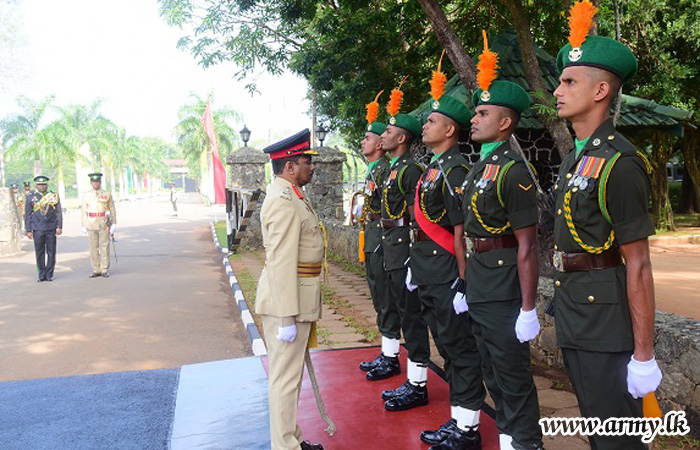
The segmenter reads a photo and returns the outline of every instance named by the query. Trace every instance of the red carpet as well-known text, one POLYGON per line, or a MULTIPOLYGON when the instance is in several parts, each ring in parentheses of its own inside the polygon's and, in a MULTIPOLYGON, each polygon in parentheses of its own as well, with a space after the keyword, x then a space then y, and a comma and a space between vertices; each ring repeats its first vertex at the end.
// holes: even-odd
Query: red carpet
MULTIPOLYGON (((379 347, 368 348, 312 352, 312 359, 328 415, 338 428, 332 438, 324 430, 326 425, 320 417, 306 371, 299 405, 298 422, 305 440, 323 444, 326 450, 377 450, 384 449, 413 450, 424 450, 430 447, 419 440, 420 432, 426 429, 435 429, 450 418, 449 392, 448 385, 430 369, 428 385, 430 404, 402 412, 389 412, 384 409, 380 394, 383 390, 396 388, 406 380, 406 351, 402 349, 401 356, 402 374, 382 381, 368 382, 358 367, 359 362, 374 359, 380 351, 379 347)), ((494 420, 482 411, 481 418, 481 432, 484 450, 499 450, 498 433, 494 420)), ((267 358, 262 359, 267 371, 267 358)))

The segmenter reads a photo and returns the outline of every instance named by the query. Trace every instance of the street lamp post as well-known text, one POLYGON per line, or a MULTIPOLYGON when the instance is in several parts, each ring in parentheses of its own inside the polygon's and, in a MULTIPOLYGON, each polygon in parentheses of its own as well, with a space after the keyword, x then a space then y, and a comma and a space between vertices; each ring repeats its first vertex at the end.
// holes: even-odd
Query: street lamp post
POLYGON ((245 124, 244 127, 239 133, 241 137, 244 142, 244 146, 248 147, 247 146, 247 142, 248 142, 250 138, 251 132, 247 127, 245 124))
POLYGON ((325 139, 327 134, 327 130, 320 123, 317 127, 316 132, 317 138, 319 139, 321 148, 323 146, 323 142, 325 139))

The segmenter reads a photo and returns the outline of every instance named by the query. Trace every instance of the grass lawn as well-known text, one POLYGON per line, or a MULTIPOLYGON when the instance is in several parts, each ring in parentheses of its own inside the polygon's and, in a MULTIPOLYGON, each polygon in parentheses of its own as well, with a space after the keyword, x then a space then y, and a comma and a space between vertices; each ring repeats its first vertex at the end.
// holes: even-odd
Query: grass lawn
POLYGON ((227 248, 227 243, 226 222, 224 219, 219 221, 215 222, 215 229, 219 243, 223 248, 227 248))

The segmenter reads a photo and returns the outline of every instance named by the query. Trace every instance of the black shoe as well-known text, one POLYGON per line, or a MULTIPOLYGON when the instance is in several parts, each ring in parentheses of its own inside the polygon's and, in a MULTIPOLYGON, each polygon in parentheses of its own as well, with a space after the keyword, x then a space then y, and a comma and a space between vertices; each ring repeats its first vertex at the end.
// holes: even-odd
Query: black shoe
POLYGON ((380 355, 376 357, 373 361, 369 361, 361 362, 359 366, 360 370, 365 371, 363 372, 368 372, 373 369, 379 364, 383 361, 384 356, 381 352, 380 355))
POLYGON ((482 446, 480 434, 479 430, 471 431, 466 431, 456 428, 454 432, 445 440, 441 443, 430 447, 429 450, 481 450, 482 446))
POLYGON ((382 362, 375 367, 366 374, 367 380, 372 381, 382 380, 400 374, 401 372, 398 356, 394 357, 384 356, 382 362))
POLYGON ((386 401, 396 397, 404 393, 410 383, 407 379, 402 385, 395 389, 383 391, 381 396, 382 400, 386 401))
POLYGON ((420 436, 420 440, 428 444, 435 445, 439 444, 448 438, 457 428, 457 424, 455 419, 451 418, 444 424, 440 426, 438 430, 427 430, 422 432, 420 436))
POLYGON ((37 280, 37 282, 41 282, 45 281, 45 280, 41 278, 37 280))
POLYGON ((320 444, 312 444, 307 441, 303 441, 300 445, 301 446, 301 450, 324 450, 323 446, 320 444))
POLYGON ((94 273, 94 272, 88 277, 91 278, 96 278, 101 276, 101 274, 99 273, 94 273))
POLYGON ((385 404, 385 409, 389 411, 403 411, 428 404, 428 395, 427 386, 415 386, 408 382, 408 386, 405 390, 404 393, 386 401, 385 404))
POLYGON ((50 282, 54 281, 53 280, 53 277, 49 277, 44 280, 50 282))
POLYGON ((106 272, 102 274, 102 277, 106 278, 110 278, 108 277, 110 276, 108 272, 106 272))

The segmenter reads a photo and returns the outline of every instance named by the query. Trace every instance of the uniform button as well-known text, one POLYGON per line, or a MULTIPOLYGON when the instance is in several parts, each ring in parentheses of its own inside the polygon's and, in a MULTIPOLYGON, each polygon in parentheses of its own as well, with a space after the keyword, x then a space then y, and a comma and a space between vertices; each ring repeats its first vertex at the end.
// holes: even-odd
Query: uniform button
POLYGON ((560 209, 558 209, 557 214, 560 215, 562 214, 562 210, 560 209))
POLYGON ((382 236, 382 239, 385 239, 386 237, 387 236, 382 236))
POLYGON ((561 287, 561 283, 558 279, 556 282, 555 280, 555 286, 559 287, 560 285, 561 287))
POLYGON ((555 191, 556 189, 557 191, 559 187, 556 183, 554 186, 555 191))
POLYGON ((449 155, 448 160, 451 159, 451 155, 450 157, 449 155))
POLYGON ((471 206, 469 206, 466 208, 470 211, 471 210, 471 206))
POLYGON ((398 242, 402 242, 402 238, 400 238, 399 237, 398 242))
POLYGON ((595 297, 591 295, 592 296, 588 296, 588 301, 592 303, 593 302, 595 301, 595 297))
POLYGON ((498 263, 499 266, 503 266, 504 262, 503 260, 499 260, 498 263))
POLYGON ((578 192, 578 188, 576 187, 575 186, 572 190, 573 193, 574 191, 574 193, 578 192))
POLYGON ((433 250, 433 254, 436 255, 437 254, 437 250, 433 250))
POLYGON ((412 243, 409 243, 409 247, 412 247, 412 243))
POLYGON ((480 189, 479 192, 481 194, 483 194, 484 190, 482 189, 480 189))
POLYGON ((608 140, 614 140, 615 138, 615 136, 613 135, 609 135, 608 138, 608 140))
POLYGON ((558 246, 556 245, 554 245, 554 250, 558 250, 558 246))
POLYGON ((467 260, 469 257, 470 259, 471 254, 467 252, 466 255, 467 260))
POLYGON ((600 139, 596 138, 597 139, 594 139, 592 143, 593 143, 594 146, 596 146, 600 145, 601 142, 600 139))
POLYGON ((379 222, 376 226, 379 228, 380 226, 379 222))
POLYGON ((572 175, 571 173, 567 173, 566 176, 567 179, 569 179, 573 176, 572 175))

